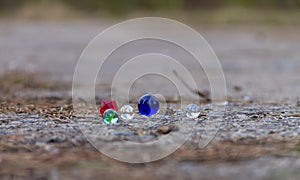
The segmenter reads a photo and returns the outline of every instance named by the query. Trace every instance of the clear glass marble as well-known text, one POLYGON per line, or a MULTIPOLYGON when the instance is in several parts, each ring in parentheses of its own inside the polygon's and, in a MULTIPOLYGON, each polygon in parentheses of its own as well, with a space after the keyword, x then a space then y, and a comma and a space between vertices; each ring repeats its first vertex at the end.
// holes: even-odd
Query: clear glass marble
POLYGON ((133 119, 134 115, 134 108, 132 106, 128 105, 125 105, 121 107, 120 110, 120 117, 125 120, 128 120, 133 119))
POLYGON ((186 116, 193 119, 198 117, 200 113, 200 107, 198 105, 194 104, 189 104, 186 108, 186 116))

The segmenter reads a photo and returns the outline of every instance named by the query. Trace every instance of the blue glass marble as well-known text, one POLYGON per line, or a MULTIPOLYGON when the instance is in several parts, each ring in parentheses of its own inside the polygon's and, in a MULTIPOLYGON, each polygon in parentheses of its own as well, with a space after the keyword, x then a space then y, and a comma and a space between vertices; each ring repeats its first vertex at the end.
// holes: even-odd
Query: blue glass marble
POLYGON ((149 94, 146 94, 139 99, 138 103, 138 107, 140 114, 147 116, 150 116, 156 114, 159 110, 159 103, 158 99, 154 96, 149 94))

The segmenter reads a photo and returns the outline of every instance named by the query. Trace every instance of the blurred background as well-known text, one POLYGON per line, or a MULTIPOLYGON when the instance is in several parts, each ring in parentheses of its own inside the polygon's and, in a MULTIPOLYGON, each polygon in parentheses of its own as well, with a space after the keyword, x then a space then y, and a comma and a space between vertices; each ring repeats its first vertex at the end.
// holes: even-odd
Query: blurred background
MULTIPOLYGON (((96 0, 0 0, 0 73, 5 82, 0 83, 2 90, 8 87, 13 87, 14 83, 26 82, 37 74, 39 78, 46 78, 47 82, 59 81, 70 85, 75 67, 81 53, 86 46, 96 35, 109 26, 127 19, 146 16, 156 16, 174 19, 189 25, 203 35, 215 51, 223 67, 228 86, 228 95, 232 98, 250 98, 276 101, 289 99, 293 100, 299 96, 300 86, 298 70, 300 66, 299 54, 300 42, 299 32, 300 16, 300 0, 164 0, 112 0, 108 1, 96 0), (8 79, 12 79, 12 83, 8 83, 8 79)), ((210 89, 206 84, 200 89, 210 89)), ((31 85, 22 86, 30 89, 31 85)), ((106 90, 100 88, 99 92, 106 90)))
POLYGON ((251 1, 243 0, 153 0, 149 1, 145 0, 130 0, 126 1, 122 0, 112 0, 108 1, 102 0, 45 0, 16 0, 12 1, 6 0, 1 0, 0 5, 1 15, 6 17, 39 18, 61 18, 72 17, 76 18, 89 17, 99 18, 104 16, 107 17, 130 17, 138 14, 145 15, 153 15, 158 14, 172 17, 173 16, 178 18, 184 16, 197 18, 195 20, 207 23, 232 23, 236 22, 245 23, 253 22, 282 23, 295 22, 298 18, 292 15, 299 15, 300 0, 255 0, 251 1))

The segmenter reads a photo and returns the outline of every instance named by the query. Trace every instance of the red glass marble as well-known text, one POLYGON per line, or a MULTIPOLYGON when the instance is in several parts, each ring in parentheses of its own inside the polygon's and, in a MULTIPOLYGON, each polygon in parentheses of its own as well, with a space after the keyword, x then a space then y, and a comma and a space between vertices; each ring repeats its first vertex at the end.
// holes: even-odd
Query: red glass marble
POLYGON ((99 111, 102 117, 104 113, 107 109, 112 109, 116 111, 118 111, 118 107, 116 102, 115 100, 103 99, 101 102, 100 108, 99 111))

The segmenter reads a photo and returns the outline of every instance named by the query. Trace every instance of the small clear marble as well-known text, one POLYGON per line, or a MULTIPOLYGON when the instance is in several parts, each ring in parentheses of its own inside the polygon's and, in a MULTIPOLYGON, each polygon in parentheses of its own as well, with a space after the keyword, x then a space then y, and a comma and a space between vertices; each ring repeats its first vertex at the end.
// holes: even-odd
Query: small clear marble
POLYGON ((189 104, 186 108, 186 116, 193 119, 198 117, 200 113, 200 107, 198 105, 194 104, 189 104))
POLYGON ((125 120, 128 120, 133 119, 134 115, 134 108, 132 106, 128 105, 125 105, 121 107, 120 110, 120 117, 125 120))

